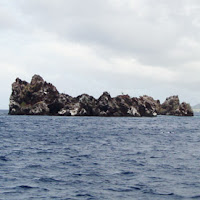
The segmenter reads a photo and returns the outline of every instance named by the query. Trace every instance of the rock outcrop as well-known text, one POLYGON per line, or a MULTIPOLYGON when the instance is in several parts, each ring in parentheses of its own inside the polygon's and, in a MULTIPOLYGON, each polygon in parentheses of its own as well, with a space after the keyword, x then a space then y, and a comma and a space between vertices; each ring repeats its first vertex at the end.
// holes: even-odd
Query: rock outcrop
POLYGON ((34 75, 30 83, 23 81, 18 78, 16 80, 12 85, 12 93, 10 97, 9 114, 14 115, 48 115, 71 116, 125 116, 142 117, 144 116, 151 117, 159 115, 191 116, 193 116, 193 112, 189 104, 185 103, 186 102, 180 104, 178 96, 174 96, 167 98, 165 102, 161 105, 159 100, 155 100, 149 96, 142 96, 138 98, 134 97, 132 98, 128 95, 120 95, 116 97, 112 98, 108 92, 105 92, 97 99, 87 94, 83 94, 77 97, 72 97, 66 94, 61 94, 57 91, 56 87, 51 84, 44 81, 42 77, 38 75, 34 75))
POLYGON ((194 116, 193 111, 190 105, 184 102, 180 104, 178 96, 172 96, 168 98, 167 98, 163 104, 161 104, 159 109, 158 112, 161 115, 166 115, 183 116, 194 116))

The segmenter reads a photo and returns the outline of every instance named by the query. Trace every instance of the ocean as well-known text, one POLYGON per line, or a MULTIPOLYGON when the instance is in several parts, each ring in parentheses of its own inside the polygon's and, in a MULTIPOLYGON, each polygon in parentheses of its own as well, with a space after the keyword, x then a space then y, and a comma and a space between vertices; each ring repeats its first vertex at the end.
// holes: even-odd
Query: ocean
POLYGON ((7 115, 7 111, 0 111, 0 200, 33 200, 37 199, 82 200, 157 200, 200 199, 200 114, 196 113, 194 117, 159 116, 154 118, 110 117, 67 117, 45 116, 11 116, 7 115))

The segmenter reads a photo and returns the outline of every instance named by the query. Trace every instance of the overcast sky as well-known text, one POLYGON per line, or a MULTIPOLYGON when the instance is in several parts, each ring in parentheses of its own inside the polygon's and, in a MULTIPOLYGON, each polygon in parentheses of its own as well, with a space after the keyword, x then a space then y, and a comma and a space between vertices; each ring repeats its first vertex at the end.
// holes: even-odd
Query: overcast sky
POLYGON ((39 74, 48 82, 53 83, 59 91, 74 96, 85 93, 98 97, 105 91, 109 91, 112 97, 122 93, 137 97, 146 94, 162 101, 167 97, 176 94, 184 101, 194 104, 200 103, 200 0, 175 0, 171 1, 165 0, 16 0, 1 0, 0 5, 0 93, 0 109, 8 109, 9 99, 11 92, 11 83, 18 77, 29 82, 34 74, 39 74))

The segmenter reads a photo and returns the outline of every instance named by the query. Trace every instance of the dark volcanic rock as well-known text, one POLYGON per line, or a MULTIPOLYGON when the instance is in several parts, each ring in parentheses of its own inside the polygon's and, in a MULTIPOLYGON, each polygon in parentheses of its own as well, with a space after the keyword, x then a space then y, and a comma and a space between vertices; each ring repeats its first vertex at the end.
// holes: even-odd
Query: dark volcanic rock
POLYGON ((97 101, 96 112, 100 116, 116 116, 117 108, 116 102, 113 100, 108 92, 104 92, 99 98, 97 101))
POLYGON ((18 78, 16 80, 12 85, 12 93, 10 97, 9 114, 14 115, 49 115, 72 116, 128 116, 139 117, 146 116, 150 117, 160 115, 193 116, 193 112, 189 104, 184 103, 180 104, 178 96, 174 96, 167 98, 165 102, 161 105, 159 100, 155 100, 151 97, 146 95, 138 98, 132 98, 128 95, 120 95, 116 97, 112 98, 108 92, 104 92, 97 100, 93 97, 86 94, 83 94, 77 97, 72 97, 66 94, 61 94, 57 91, 56 87, 51 84, 44 81, 42 77, 38 75, 34 75, 30 83, 23 81, 18 78))
POLYGON ((158 111, 159 114, 162 115, 167 115, 184 116, 193 116, 193 112, 191 106, 188 104, 184 102, 180 104, 179 97, 177 96, 170 96, 172 97, 168 97, 163 104, 160 105, 160 109, 158 111))
POLYGON ((77 110, 77 114, 75 115, 82 116, 95 116, 96 114, 95 110, 96 108, 96 99, 93 97, 86 94, 83 94, 77 97, 78 104, 77 105, 79 106, 77 110))
POLYGON ((153 116, 157 116, 158 110, 158 108, 160 104, 159 100, 154 100, 153 98, 146 95, 145 95, 141 97, 140 96, 138 103, 139 101, 139 112, 141 115, 142 116, 149 116, 149 117, 153 116))
POLYGON ((40 115, 46 115, 51 113, 51 111, 52 107, 48 107, 52 104, 57 100, 59 96, 59 92, 57 90, 52 84, 48 83, 47 83, 38 75, 33 75, 32 79, 30 84, 17 78, 15 82, 12 85, 12 93, 10 98, 9 113, 9 114, 13 114, 40 115))

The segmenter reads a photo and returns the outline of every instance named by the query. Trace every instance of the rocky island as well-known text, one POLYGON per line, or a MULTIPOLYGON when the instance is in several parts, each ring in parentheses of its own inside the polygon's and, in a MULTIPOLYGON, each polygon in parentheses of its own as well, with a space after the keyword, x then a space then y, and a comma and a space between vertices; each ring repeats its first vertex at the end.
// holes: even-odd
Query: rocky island
POLYGON ((10 115, 45 115, 68 116, 121 116, 144 117, 142 116, 151 117, 161 115, 188 116, 193 116, 193 112, 190 105, 184 102, 180 104, 178 96, 172 96, 166 99, 164 103, 161 104, 159 100, 154 100, 152 97, 145 95, 138 98, 136 97, 131 97, 128 95, 119 95, 115 97, 111 97, 109 93, 105 92, 97 99, 87 94, 83 94, 76 97, 72 97, 66 94, 59 93, 55 86, 50 83, 45 82, 42 77, 38 75, 34 75, 30 83, 29 83, 18 78, 16 80, 12 85, 12 93, 10 97, 9 112, 10 115))

